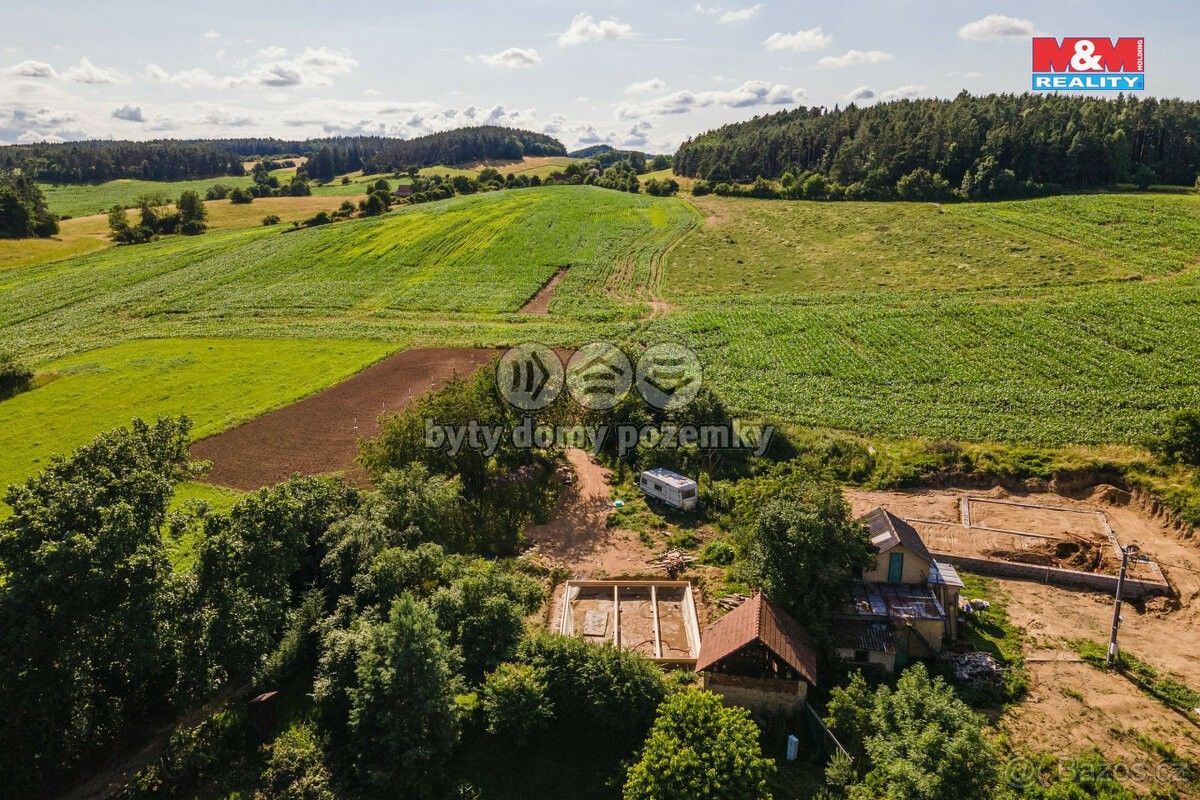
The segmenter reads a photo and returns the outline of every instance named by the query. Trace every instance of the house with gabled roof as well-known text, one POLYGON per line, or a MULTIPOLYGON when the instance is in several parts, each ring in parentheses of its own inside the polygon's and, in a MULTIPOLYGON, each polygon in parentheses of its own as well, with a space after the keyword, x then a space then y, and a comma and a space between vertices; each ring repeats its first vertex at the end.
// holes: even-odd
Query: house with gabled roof
POLYGON ((877 666, 889 671, 908 662, 911 657, 930 657, 941 651, 945 640, 957 638, 957 610, 962 582, 953 566, 935 560, 914 526, 883 508, 877 508, 862 518, 876 551, 876 563, 854 581, 840 611, 835 615, 834 648, 843 659, 860 666, 877 666))
POLYGON ((816 652, 806 631, 783 609, 757 593, 707 629, 702 636, 700 653, 695 669, 701 676, 702 686, 723 696, 728 702, 764 712, 788 712, 799 709, 804 703, 810 686, 816 684, 817 666, 816 652))

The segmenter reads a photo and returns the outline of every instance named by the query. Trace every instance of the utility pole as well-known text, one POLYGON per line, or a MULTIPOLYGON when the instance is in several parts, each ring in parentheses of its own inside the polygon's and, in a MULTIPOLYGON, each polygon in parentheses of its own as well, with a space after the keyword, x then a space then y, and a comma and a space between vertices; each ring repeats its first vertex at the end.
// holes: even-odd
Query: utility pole
POLYGON ((1111 668, 1116 665, 1118 650, 1117 638, 1121 620, 1122 594, 1130 556, 1136 557, 1138 550, 1138 546, 1132 544, 1122 548, 1122 559, 1116 591, 1114 611, 1107 655, 1107 665, 1111 668))

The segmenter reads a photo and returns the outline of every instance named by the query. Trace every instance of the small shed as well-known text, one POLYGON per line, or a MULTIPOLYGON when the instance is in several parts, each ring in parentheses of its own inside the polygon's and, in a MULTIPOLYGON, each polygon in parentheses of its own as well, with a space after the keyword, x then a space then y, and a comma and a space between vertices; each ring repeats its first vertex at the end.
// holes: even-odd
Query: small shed
POLYGON ((809 686, 816 683, 816 655, 807 632, 784 611, 757 593, 748 600, 711 626, 704 633, 696 671, 700 673, 703 687, 722 695, 729 703, 768 713, 791 712, 799 709, 805 702, 809 686))
POLYGON ((691 510, 697 506, 697 481, 661 467, 642 472, 639 478, 639 487, 647 496, 682 510, 691 510))

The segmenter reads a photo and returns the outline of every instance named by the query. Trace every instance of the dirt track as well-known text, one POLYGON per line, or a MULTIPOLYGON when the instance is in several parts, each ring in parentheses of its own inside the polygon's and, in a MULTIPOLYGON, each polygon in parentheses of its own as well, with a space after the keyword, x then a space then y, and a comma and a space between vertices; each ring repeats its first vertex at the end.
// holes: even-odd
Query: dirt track
POLYGON ((295 474, 324 474, 343 471, 354 481, 365 484, 366 476, 355 463, 358 440, 378 434, 378 419, 382 413, 400 411, 413 399, 445 384, 454 376, 471 374, 497 354, 488 349, 417 349, 400 352, 326 390, 217 435, 192 444, 192 457, 213 462, 208 482, 243 490, 251 490, 281 482, 295 474))
POLYGON ((630 531, 607 527, 607 518, 612 509, 607 470, 591 460, 583 450, 571 449, 566 453, 576 475, 575 482, 566 488, 551 522, 527 528, 526 537, 550 563, 570 570, 571 577, 592 579, 645 574, 650 571, 645 562, 655 555, 630 531))

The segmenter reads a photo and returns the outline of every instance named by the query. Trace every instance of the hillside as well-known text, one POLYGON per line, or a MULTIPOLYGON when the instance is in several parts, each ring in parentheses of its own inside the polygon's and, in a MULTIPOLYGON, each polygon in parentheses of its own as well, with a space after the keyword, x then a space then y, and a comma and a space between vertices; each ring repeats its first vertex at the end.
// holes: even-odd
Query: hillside
POLYGON ((920 167, 943 178, 951 189, 962 188, 969 197, 1019 196, 1054 187, 1104 186, 1139 176, 1145 182, 1192 186, 1200 169, 1200 102, 1124 97, 1112 100, 1054 95, 970 95, 964 92, 952 100, 930 99, 892 101, 862 108, 851 105, 843 109, 799 108, 720 127, 685 142, 676 153, 675 168, 680 174, 717 180, 749 180, 815 171, 844 185, 863 184, 867 199, 883 199, 899 180, 920 167))

